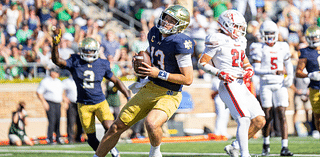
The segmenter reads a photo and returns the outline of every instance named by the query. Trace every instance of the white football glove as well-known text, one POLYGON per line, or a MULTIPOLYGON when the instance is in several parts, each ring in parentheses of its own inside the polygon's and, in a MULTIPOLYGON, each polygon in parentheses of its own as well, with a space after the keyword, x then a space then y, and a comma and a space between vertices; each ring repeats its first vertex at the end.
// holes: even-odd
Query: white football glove
POLYGON ((320 81, 320 72, 319 74, 320 71, 313 71, 315 72, 308 73, 308 76, 311 80, 316 81, 320 81))
POLYGON ((294 80, 293 76, 287 76, 284 80, 283 84, 284 84, 285 87, 290 87, 293 83, 293 78, 294 80))

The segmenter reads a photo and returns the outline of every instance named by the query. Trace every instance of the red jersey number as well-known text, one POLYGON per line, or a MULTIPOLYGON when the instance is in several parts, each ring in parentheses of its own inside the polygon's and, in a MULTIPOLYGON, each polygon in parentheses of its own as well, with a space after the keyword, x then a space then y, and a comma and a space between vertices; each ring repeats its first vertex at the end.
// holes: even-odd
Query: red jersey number
POLYGON ((272 67, 271 65, 271 70, 273 70, 277 69, 277 65, 275 61, 277 60, 277 57, 271 57, 271 63, 272 67))
POLYGON ((232 66, 235 67, 239 67, 239 63, 241 68, 242 66, 243 68, 243 61, 245 57, 244 49, 243 51, 242 49, 240 55, 237 49, 232 49, 231 52, 232 56, 233 54, 232 61, 232 66))

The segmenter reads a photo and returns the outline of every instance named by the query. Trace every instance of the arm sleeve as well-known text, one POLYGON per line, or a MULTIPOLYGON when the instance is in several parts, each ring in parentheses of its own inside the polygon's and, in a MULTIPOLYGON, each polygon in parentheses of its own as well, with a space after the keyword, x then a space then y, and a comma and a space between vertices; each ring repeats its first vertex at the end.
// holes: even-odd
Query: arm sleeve
POLYGON ((285 66, 287 73, 288 76, 292 76, 293 77, 294 76, 293 71, 294 71, 292 63, 290 58, 288 58, 288 59, 284 61, 285 66))

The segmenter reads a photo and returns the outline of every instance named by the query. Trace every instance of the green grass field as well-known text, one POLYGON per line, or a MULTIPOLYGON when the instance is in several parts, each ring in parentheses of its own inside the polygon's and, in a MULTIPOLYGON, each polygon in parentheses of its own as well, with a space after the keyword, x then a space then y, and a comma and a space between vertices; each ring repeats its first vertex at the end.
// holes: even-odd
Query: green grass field
MULTIPOLYGON (((70 144, 60 145, 36 145, 31 147, 29 146, 13 147, 15 146, 0 146, 0 156, 29 157, 92 157, 94 153, 87 143, 81 143, 83 144, 68 145, 70 144)), ((161 150, 163 154, 163 157, 194 157, 200 156, 204 157, 211 156, 227 156, 224 151, 224 146, 231 143, 233 139, 232 140, 224 141, 195 142, 179 143, 163 143, 161 146, 161 150)), ((320 140, 315 139, 311 137, 300 138, 298 137, 289 137, 289 149, 295 154, 294 156, 316 157, 320 157, 320 140)), ((148 154, 150 146, 149 144, 132 144, 121 142, 116 145, 118 149, 121 153, 121 157, 148 157, 148 154)), ((262 138, 249 140, 249 149, 252 156, 260 156, 261 151, 262 147, 262 138)), ((280 151, 281 147, 281 138, 271 138, 271 156, 279 156, 280 151)), ((109 153, 106 157, 112 157, 109 153)))

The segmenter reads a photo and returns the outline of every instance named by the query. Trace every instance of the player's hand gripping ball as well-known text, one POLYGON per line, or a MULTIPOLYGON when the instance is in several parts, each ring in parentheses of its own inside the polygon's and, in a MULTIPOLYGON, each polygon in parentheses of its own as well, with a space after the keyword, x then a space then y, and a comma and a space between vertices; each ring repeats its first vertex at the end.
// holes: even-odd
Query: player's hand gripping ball
POLYGON ((134 55, 133 64, 134 70, 138 77, 143 78, 147 77, 143 75, 141 75, 140 71, 142 70, 138 68, 141 67, 146 67, 141 63, 144 62, 151 66, 151 61, 150 57, 147 52, 143 51, 140 51, 135 57, 134 55))

